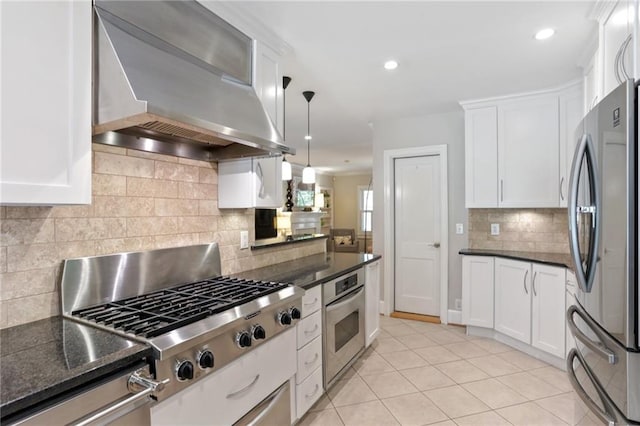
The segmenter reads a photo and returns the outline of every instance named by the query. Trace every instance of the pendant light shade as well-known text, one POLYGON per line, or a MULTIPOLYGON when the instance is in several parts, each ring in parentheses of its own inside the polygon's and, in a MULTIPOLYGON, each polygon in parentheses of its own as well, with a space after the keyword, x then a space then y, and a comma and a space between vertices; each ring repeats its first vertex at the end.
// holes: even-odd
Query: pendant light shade
POLYGON ((304 138, 307 140, 308 156, 308 161, 307 166, 303 169, 302 182, 306 184, 314 184, 316 180, 315 171, 310 164, 310 142, 311 138, 310 127, 310 103, 316 92, 310 91, 304 91, 303 95, 306 100, 308 104, 308 123, 307 134, 304 138))
MULTIPOLYGON (((283 140, 287 141, 286 140, 286 90, 292 79, 287 76, 283 76, 283 140)), ((282 170, 282 181, 288 181, 292 179, 292 168, 290 163, 286 160, 286 156, 283 155, 282 170)))
POLYGON ((315 170, 311 167, 308 165, 303 169, 302 178, 302 183, 307 184, 314 184, 316 180, 315 170))
POLYGON ((283 181, 287 181, 292 179, 292 170, 291 163, 287 162, 283 155, 282 170, 282 179, 283 181))

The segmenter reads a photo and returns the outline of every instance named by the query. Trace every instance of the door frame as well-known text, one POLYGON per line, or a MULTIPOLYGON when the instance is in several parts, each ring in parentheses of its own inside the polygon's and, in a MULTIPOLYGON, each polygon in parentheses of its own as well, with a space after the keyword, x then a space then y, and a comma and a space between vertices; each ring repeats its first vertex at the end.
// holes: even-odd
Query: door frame
POLYGON ((388 316, 394 310, 395 302, 395 229, 394 174, 395 170, 394 163, 395 159, 425 156, 439 156, 440 170, 440 231, 441 235, 440 270, 440 321, 444 324, 448 324, 448 216, 447 145, 434 145, 421 147, 387 150, 383 152, 384 209, 384 254, 383 258, 384 266, 384 308, 383 313, 388 316))

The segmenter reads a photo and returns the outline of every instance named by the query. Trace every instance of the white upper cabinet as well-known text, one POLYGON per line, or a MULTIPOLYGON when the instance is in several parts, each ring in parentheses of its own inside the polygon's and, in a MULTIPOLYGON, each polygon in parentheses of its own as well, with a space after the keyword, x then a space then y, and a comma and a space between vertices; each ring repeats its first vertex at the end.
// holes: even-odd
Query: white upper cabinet
POLYGON ((283 101, 282 73, 280 67, 280 56, 273 50, 260 41, 256 41, 255 46, 255 64, 254 87, 265 109, 274 124, 282 136, 283 130, 283 110, 284 106, 283 101))
POLYGON ((2 66, 1 79, 0 183, 0 203, 7 205, 87 204, 91 202, 91 69, 92 3, 88 0, 61 2, 0 2, 0 29, 2 66))
POLYGON ((498 159, 497 110, 496 105, 482 108, 470 108, 465 111, 465 192, 467 208, 482 207, 496 207, 498 203, 498 180, 497 176, 498 170, 497 163, 498 159))
POLYGON ((614 7, 604 8, 600 21, 601 25, 600 36, 600 41, 602 64, 603 97, 609 93, 623 82, 627 77, 631 78, 635 75, 634 64, 635 48, 632 40, 634 21, 634 1, 618 0, 614 7))
POLYGON ((571 164, 568 158, 573 149, 572 141, 575 128, 583 112, 581 83, 574 83, 563 88, 506 97, 463 102, 462 106, 465 110, 465 199, 467 208, 514 208, 557 207, 566 206, 567 164, 571 164))
POLYGON ((498 109, 498 128, 499 202, 500 207, 550 207, 559 205, 559 137, 558 100, 557 96, 543 96, 532 98, 513 100, 501 104, 498 109))
POLYGON ((283 206, 282 182, 281 177, 282 159, 279 155, 275 157, 249 158, 218 162, 218 208, 277 208, 283 206))
POLYGON ((560 153, 559 157, 560 183, 560 207, 567 207, 568 192, 569 184, 569 176, 572 164, 574 151, 578 140, 576 133, 577 127, 584 115, 583 93, 581 85, 577 85, 562 93, 559 97, 559 109, 560 153))

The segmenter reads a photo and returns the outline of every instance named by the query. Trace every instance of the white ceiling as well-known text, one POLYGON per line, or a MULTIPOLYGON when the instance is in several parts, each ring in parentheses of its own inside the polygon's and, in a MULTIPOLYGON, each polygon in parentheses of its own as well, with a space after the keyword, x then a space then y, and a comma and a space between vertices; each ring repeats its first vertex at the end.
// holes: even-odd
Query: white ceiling
POLYGON ((372 165, 372 122, 394 118, 459 110, 458 101, 553 87, 581 77, 579 64, 596 45, 597 23, 587 17, 594 4, 590 1, 509 1, 491 2, 475 1, 417 2, 381 1, 374 2, 352 1, 335 2, 323 1, 257 1, 234 4, 261 22, 291 47, 291 52, 284 56, 283 71, 294 79, 286 92, 287 143, 297 149, 298 154, 290 161, 306 165, 306 102, 301 94, 305 89, 317 92, 311 103, 311 165, 335 175, 370 170, 372 165), (535 31, 547 27, 555 28, 556 36, 541 43, 533 38, 535 31), (383 62, 391 57, 399 62, 399 68, 391 73, 383 68, 383 62))

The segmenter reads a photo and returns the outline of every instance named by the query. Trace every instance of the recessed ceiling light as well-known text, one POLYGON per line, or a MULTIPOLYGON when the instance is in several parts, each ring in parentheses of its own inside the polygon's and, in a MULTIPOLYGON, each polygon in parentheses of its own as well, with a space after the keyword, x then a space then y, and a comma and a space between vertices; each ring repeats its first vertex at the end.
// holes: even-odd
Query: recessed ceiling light
POLYGON ((387 70, 393 70, 397 68, 398 66, 398 62, 394 60, 389 60, 384 63, 384 68, 387 70))
POLYGON ((311 140, 312 138, 312 136, 311 135, 307 135, 303 138, 306 140, 311 140))
POLYGON ((551 28, 547 28, 539 31, 535 34, 535 38, 538 40, 544 40, 549 38, 554 35, 555 31, 551 28))

